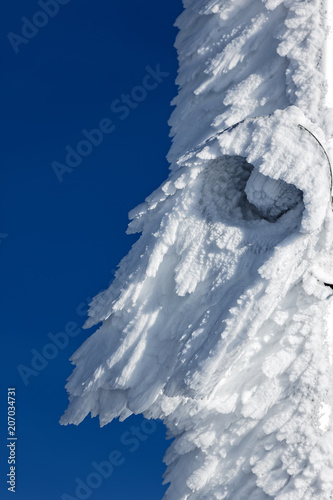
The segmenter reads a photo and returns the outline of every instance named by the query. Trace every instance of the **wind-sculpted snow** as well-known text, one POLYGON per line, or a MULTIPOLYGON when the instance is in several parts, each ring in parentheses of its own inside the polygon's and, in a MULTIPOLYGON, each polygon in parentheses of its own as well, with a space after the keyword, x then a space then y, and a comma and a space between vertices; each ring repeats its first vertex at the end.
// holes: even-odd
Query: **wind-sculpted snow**
POLYGON ((177 106, 170 119, 171 133, 174 137, 169 156, 171 162, 188 149, 196 146, 213 134, 250 116, 265 115, 291 105, 296 105, 312 120, 321 120, 320 114, 325 86, 321 68, 324 37, 323 2, 319 0, 189 0, 184 2, 185 9, 176 23, 180 30, 176 42, 180 66, 177 80, 180 90, 173 102, 177 106))
POLYGON ((164 498, 171 500, 268 500, 333 500, 333 440, 332 417, 333 387, 333 293, 325 283, 333 283, 333 215, 331 201, 331 174, 326 133, 319 118, 324 76, 317 70, 322 40, 320 1, 210 1, 185 2, 186 8, 179 21, 180 91, 179 104, 172 118, 177 130, 174 146, 183 154, 173 163, 170 177, 132 213, 128 232, 143 233, 121 263, 112 286, 92 300, 87 327, 103 323, 71 358, 76 367, 67 384, 71 402, 61 422, 78 424, 90 413, 104 425, 116 418, 124 419, 133 413, 163 419, 173 440, 166 456, 166 481, 171 483, 164 498), (221 128, 230 127, 212 134, 212 116, 221 128), (255 92, 246 82, 255 82, 259 74, 262 79, 255 92))

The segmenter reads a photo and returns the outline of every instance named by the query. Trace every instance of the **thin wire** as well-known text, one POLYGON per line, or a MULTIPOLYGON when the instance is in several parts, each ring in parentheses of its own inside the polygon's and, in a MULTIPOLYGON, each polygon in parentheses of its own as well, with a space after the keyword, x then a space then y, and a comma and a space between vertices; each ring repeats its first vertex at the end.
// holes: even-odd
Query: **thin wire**
POLYGON ((327 152, 322 144, 316 136, 308 129, 304 126, 300 124, 298 126, 302 129, 306 131, 315 139, 322 149, 327 159, 329 167, 330 177, 330 183, 331 205, 333 209, 333 201, 332 197, 333 185, 333 180, 332 165, 329 157, 327 152))
MULTIPOLYGON (((304 125, 298 124, 299 128, 304 130, 310 134, 316 141, 319 145, 323 151, 327 159, 329 167, 330 179, 330 204, 333 209, 333 176, 332 165, 328 154, 324 147, 317 137, 308 129, 304 125)), ((244 119, 237 123, 232 125, 221 131, 216 134, 214 134, 206 140, 205 139, 204 144, 205 144, 213 140, 218 136, 235 128, 246 121, 254 121, 260 118, 272 116, 270 114, 268 115, 262 115, 254 117, 244 119)))

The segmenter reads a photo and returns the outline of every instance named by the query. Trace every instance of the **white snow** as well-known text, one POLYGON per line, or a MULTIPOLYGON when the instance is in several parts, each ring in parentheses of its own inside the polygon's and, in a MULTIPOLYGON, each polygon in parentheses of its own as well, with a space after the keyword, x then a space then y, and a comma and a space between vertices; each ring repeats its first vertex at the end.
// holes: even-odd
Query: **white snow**
POLYGON ((328 86, 326 98, 326 106, 329 108, 333 108, 333 66, 332 62, 333 54, 333 7, 330 0, 326 0, 325 6, 327 11, 327 34, 324 52, 324 69, 327 81, 328 86))
POLYGON ((113 285, 93 299, 86 327, 103 323, 71 358, 76 367, 67 385, 71 403, 61 422, 79 424, 87 414, 99 415, 101 425, 141 412, 148 418, 162 418, 174 440, 166 455, 166 482, 170 482, 165 498, 172 500, 268 500, 331 500, 333 496, 333 439, 332 416, 333 388, 332 343, 333 293, 325 283, 332 283, 333 224, 330 165, 327 154, 331 137, 329 112, 325 106, 325 70, 321 62, 325 41, 324 3, 319 0, 185 0, 185 10, 176 23, 181 28, 176 42, 180 65, 178 80, 180 90, 171 119, 173 141, 169 157, 173 166, 168 180, 131 213, 129 232, 143 234, 120 264, 113 285))

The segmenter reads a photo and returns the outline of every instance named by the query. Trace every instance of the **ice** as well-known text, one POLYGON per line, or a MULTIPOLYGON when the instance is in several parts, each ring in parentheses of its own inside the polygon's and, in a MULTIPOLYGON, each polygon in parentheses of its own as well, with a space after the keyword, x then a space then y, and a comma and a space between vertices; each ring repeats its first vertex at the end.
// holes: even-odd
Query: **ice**
POLYGON ((167 465, 165 481, 170 483, 165 500, 225 499, 230 500, 331 500, 333 496, 333 439, 332 416, 333 390, 332 343, 333 293, 327 283, 333 283, 333 217, 331 199, 331 111, 325 106, 327 50, 323 1, 317 0, 187 0, 176 25, 180 28, 176 43, 180 67, 177 82, 180 87, 171 119, 173 142, 169 157, 172 163, 169 178, 130 214, 129 232, 142 234, 120 265, 112 285, 92 300, 86 327, 103 323, 71 358, 76 367, 67 384, 71 402, 61 422, 78 424, 89 414, 99 417, 101 425, 139 413, 164 420, 173 441, 164 459, 167 465))

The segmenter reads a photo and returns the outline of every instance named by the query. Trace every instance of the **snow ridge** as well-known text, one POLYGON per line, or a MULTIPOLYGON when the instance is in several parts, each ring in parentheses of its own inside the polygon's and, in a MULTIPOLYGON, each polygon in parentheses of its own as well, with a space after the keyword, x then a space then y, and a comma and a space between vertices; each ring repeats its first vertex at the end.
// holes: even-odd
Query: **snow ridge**
POLYGON ((331 202, 331 170, 327 154, 329 137, 324 118, 325 81, 320 60, 324 42, 323 3, 316 0, 185 0, 185 10, 177 21, 180 31, 176 42, 180 65, 178 81, 180 92, 171 118, 174 140, 169 156, 174 159, 169 179, 130 214, 129 233, 143 233, 120 264, 113 285, 93 299, 86 327, 103 323, 71 358, 76 367, 67 384, 71 402, 61 422, 78 424, 90 413, 104 425, 118 417, 123 420, 133 413, 163 419, 171 437, 175 438, 166 455, 167 500, 268 500, 331 500, 333 496, 333 442, 332 409, 333 395, 332 290, 323 283, 333 283, 333 220, 331 202))

